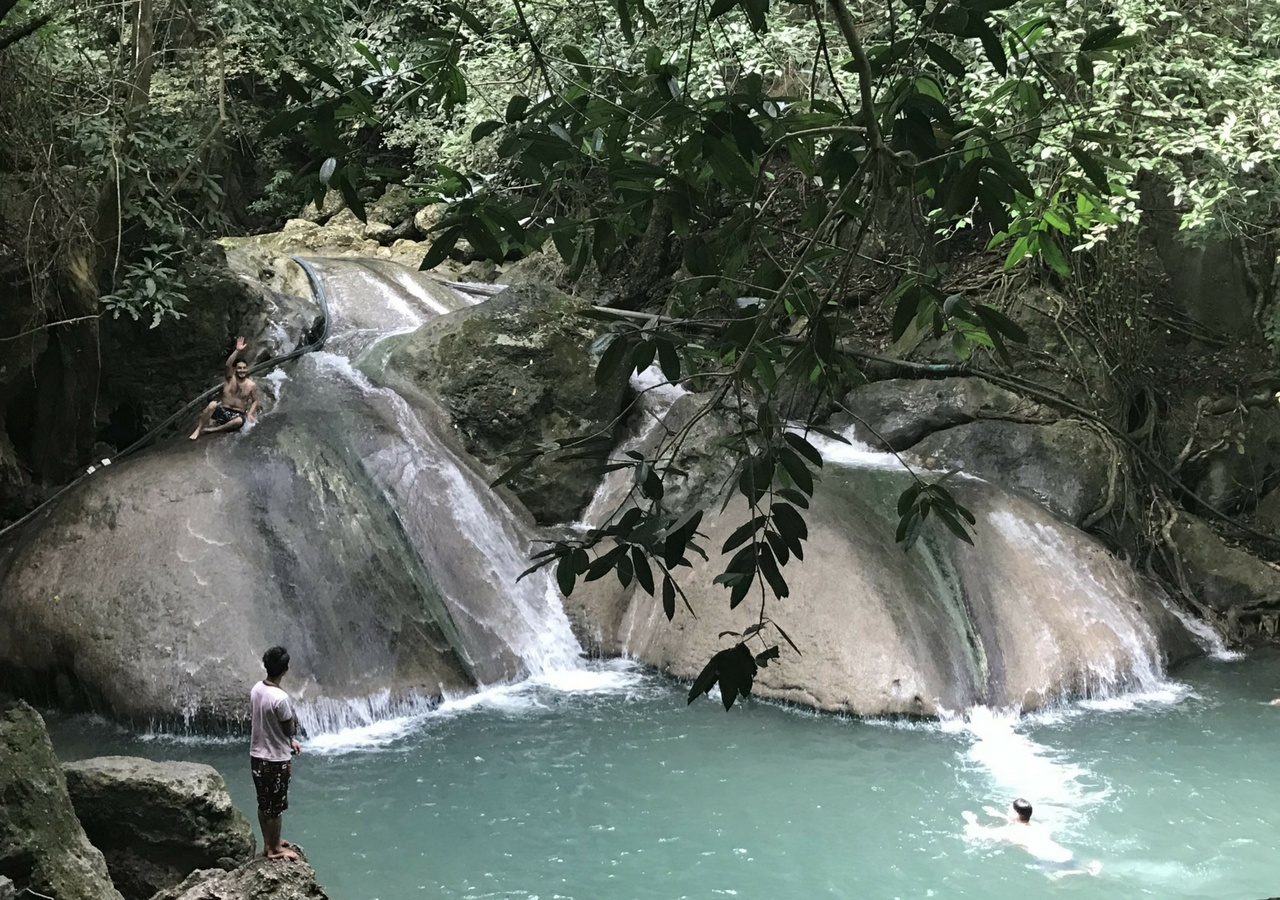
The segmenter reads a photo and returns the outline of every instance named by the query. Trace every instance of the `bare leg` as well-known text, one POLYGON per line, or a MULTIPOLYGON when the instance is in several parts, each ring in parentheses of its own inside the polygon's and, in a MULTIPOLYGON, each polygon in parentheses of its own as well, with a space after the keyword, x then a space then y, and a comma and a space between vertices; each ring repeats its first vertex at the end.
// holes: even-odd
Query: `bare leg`
POLYGON ((233 430, 237 430, 243 426, 244 422, 244 418, 240 416, 236 416, 224 424, 219 426, 207 426, 202 429, 202 433, 207 434, 219 433, 233 430))
POLYGON ((259 810, 258 817, 264 840, 264 855, 269 858, 276 859, 299 859, 298 854, 291 849, 281 840, 282 816, 269 817, 259 810))
POLYGON ((211 401, 204 409, 200 415, 194 430, 189 436, 189 440, 197 440, 201 433, 205 431, 217 406, 217 401, 211 401))

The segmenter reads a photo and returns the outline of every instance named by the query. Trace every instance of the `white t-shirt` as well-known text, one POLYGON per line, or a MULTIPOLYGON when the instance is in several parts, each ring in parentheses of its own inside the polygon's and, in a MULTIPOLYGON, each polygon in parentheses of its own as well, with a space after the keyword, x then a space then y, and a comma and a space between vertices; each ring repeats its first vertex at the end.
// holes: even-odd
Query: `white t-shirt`
POLYGON ((260 681, 254 685, 250 693, 251 715, 251 739, 250 756, 273 762, 289 761, 293 755, 290 740, 283 728, 283 723, 290 721, 294 715, 288 694, 282 688, 260 681))

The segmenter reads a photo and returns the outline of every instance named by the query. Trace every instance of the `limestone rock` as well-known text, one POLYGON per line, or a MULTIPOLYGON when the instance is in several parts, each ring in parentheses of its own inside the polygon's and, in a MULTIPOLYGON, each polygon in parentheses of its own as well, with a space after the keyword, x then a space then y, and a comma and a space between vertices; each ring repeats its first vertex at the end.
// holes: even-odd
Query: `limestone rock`
POLYGON ((68 797, 66 782, 40 715, 24 703, 16 703, 0 711, 0 876, 11 879, 20 890, 26 888, 64 900, 121 900, 121 895, 113 886, 102 854, 89 842, 68 797))
MULTIPOLYGON (((409 399, 419 393, 436 397, 460 433, 465 448, 495 475, 513 461, 513 455, 528 445, 595 434, 612 435, 630 392, 622 372, 602 390, 597 391, 593 378, 595 363, 590 347, 600 332, 599 324, 580 315, 587 303, 543 286, 527 285, 509 288, 486 301, 432 321, 394 343, 383 372, 374 375, 409 399)), ((589 471, 592 462, 606 458, 613 442, 603 440, 591 456, 566 462, 543 458, 510 483, 516 494, 542 524, 575 519, 594 493, 597 477, 589 471)))
MULTIPOLYGON (((58 688, 57 702, 86 705, 141 724, 159 722, 200 727, 242 722, 247 715, 247 690, 262 674, 260 656, 267 647, 284 643, 293 655, 290 690, 308 696, 361 696, 383 689, 432 695, 473 685, 471 667, 459 657, 452 615, 404 531, 404 525, 373 485, 366 460, 378 461, 380 435, 364 419, 361 393, 341 378, 326 382, 306 356, 286 384, 289 408, 263 417, 249 432, 190 441, 180 438, 115 465, 68 491, 38 523, 24 530, 0 570, 0 684, 15 680, 29 697, 58 688)), ((495 661, 488 678, 514 674, 495 661)))
POLYGON ((843 403, 854 415, 853 422, 854 434, 858 440, 878 448, 907 449, 931 433, 984 418, 998 419, 1005 416, 1034 417, 1050 422, 1057 418, 1049 411, 977 377, 951 377, 939 380, 895 379, 870 383, 855 388, 846 395, 843 403))
POLYGON ((103 757, 67 764, 63 768, 74 809, 91 842, 104 853, 113 881, 127 900, 145 900, 161 889, 174 886, 196 869, 220 868, 230 869, 253 858, 254 838, 248 820, 233 806, 222 777, 212 766, 187 762, 159 762, 129 757, 103 757))
MULTIPOLYGON (((979 704, 1028 710, 1068 697, 1155 680, 1160 659, 1181 660, 1197 652, 1183 626, 1163 607, 1157 590, 1089 537, 1054 518, 1039 505, 981 482, 955 484, 960 500, 977 515, 975 546, 964 545, 946 533, 930 533, 907 554, 894 541, 894 499, 906 483, 898 472, 830 467, 824 471, 807 517, 809 534, 803 561, 792 560, 782 570, 791 590, 786 600, 772 601, 768 610, 802 651, 798 657, 775 632, 765 630, 768 642, 780 644, 782 658, 758 672, 755 693, 821 709, 864 715, 934 715, 979 704)), ((610 577, 575 590, 569 601, 580 624, 594 629, 603 650, 615 648, 678 677, 693 678, 714 653, 735 641, 719 632, 740 631, 757 622, 758 606, 747 602, 730 612, 727 591, 712 581, 727 560, 715 552, 748 514, 737 500, 719 517, 709 513, 702 526, 710 563, 694 558, 692 570, 681 569, 681 583, 697 615, 696 620, 678 603, 674 620, 668 623, 659 600, 633 588, 622 591, 610 577)))
POLYGON ((314 870, 304 861, 288 861, 259 858, 230 871, 215 869, 195 872, 179 885, 155 894, 152 900, 327 900, 327 895, 316 881, 314 870))
POLYGON ((1095 431, 1075 421, 1064 420, 1044 426, 993 420, 978 420, 932 434, 911 447, 910 457, 933 469, 954 468, 1030 496, 1070 522, 1078 524, 1107 502, 1112 467, 1115 463, 1109 443, 1095 431))

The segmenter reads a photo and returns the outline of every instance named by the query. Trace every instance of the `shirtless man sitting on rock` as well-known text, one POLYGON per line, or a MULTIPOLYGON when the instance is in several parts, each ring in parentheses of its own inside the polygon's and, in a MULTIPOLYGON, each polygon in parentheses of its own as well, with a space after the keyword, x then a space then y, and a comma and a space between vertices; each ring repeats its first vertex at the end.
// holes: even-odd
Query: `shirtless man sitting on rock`
POLYGON ((237 337, 234 351, 227 359, 225 365, 224 383, 221 398, 208 404, 202 412, 193 431, 189 436, 189 440, 197 440, 201 435, 239 430, 247 422, 252 422, 259 405, 259 396, 255 382, 248 377, 248 363, 236 358, 247 346, 244 337, 237 337))

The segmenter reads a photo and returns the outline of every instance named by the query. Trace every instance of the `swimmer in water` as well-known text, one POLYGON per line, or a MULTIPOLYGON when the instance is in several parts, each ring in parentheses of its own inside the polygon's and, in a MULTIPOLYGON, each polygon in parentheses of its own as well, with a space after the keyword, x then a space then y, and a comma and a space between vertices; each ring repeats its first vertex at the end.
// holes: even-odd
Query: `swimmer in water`
POLYGON ((985 812, 1005 822, 999 826, 983 826, 978 823, 976 814, 966 810, 961 814, 967 823, 966 832, 972 836, 992 840, 999 840, 1014 844, 1025 850, 1048 868, 1050 877, 1059 878, 1076 874, 1086 874, 1097 875, 1102 865, 1096 861, 1083 867, 1067 868, 1073 864, 1073 853, 1054 841, 1043 827, 1031 822, 1033 807, 1026 799, 1019 798, 1012 803, 1012 814, 1006 815, 990 807, 984 807, 985 812))

